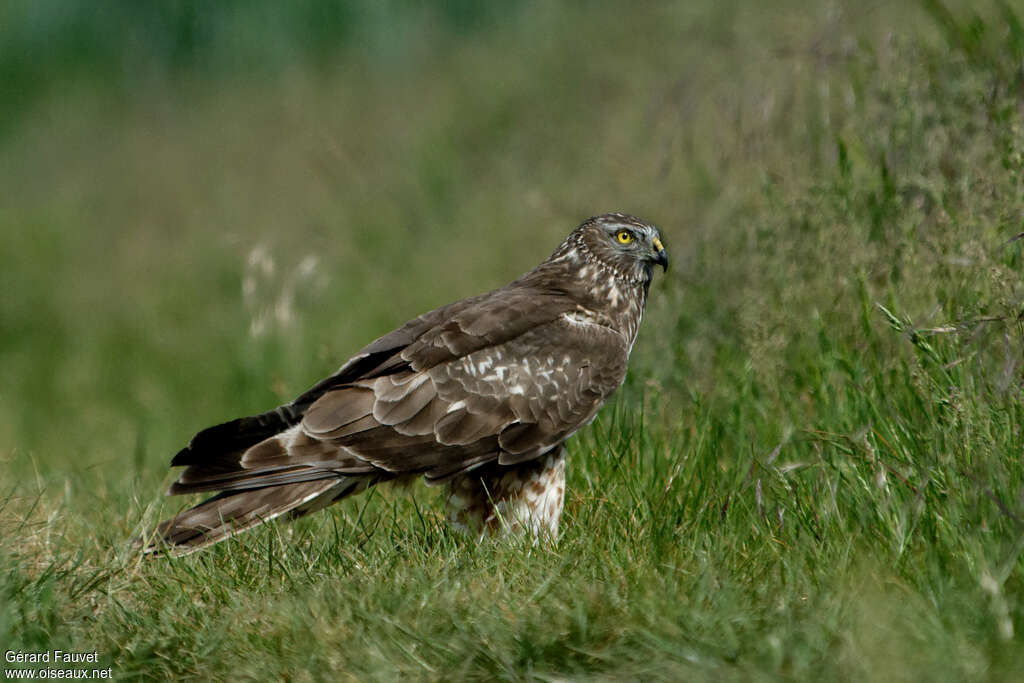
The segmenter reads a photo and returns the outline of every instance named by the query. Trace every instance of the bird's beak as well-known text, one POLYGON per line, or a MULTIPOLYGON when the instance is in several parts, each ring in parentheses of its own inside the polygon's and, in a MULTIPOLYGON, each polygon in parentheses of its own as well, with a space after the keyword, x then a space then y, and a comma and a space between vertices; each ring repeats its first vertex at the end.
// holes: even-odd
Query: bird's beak
POLYGON ((667 253, 660 239, 655 237, 652 242, 654 250, 654 262, 662 266, 663 272, 667 272, 669 265, 669 261, 667 253))

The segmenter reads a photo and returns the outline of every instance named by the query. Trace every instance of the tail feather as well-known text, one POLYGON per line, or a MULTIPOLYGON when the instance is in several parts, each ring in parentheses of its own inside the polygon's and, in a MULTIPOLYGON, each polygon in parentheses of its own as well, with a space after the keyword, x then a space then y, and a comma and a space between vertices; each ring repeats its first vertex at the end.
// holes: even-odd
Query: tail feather
POLYGON ((363 490, 376 482, 370 477, 342 477, 286 484, 246 490, 225 492, 207 500, 161 523, 155 530, 155 536, 144 550, 150 554, 166 549, 174 556, 185 555, 228 538, 262 523, 286 514, 292 519, 300 517, 320 509, 344 497, 363 490))
POLYGON ((215 491, 234 492, 248 490, 262 489, 267 487, 304 482, 321 481, 325 479, 335 479, 343 473, 324 468, 298 467, 293 466, 288 468, 269 468, 265 470, 234 472, 221 475, 209 475, 204 472, 197 474, 188 471, 168 488, 168 495, 177 495, 215 491))

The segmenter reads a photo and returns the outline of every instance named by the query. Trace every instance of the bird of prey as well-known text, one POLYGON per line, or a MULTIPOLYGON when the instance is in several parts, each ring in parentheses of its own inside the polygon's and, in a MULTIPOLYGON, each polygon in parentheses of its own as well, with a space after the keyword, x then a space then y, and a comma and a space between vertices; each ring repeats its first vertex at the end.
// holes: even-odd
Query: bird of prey
POLYGON ((218 492, 214 496, 158 525, 146 550, 186 554, 283 515, 294 519, 385 481, 409 481, 422 475, 429 484, 444 484, 448 522, 472 534, 519 532, 556 535, 564 497, 566 439, 594 418, 599 408, 623 382, 656 264, 667 270, 668 258, 656 227, 633 216, 613 213, 590 218, 577 227, 547 260, 505 287, 438 308, 418 317, 366 346, 334 373, 289 403, 257 416, 244 417, 200 431, 170 464, 184 469, 168 494, 218 492))

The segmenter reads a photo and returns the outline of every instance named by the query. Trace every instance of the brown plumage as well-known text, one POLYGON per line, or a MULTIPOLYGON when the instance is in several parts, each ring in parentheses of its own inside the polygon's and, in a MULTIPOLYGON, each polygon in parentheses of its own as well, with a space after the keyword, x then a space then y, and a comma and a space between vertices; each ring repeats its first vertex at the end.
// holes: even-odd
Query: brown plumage
POLYGON ((556 533, 564 492, 564 441, 592 418, 623 380, 655 265, 668 266, 657 228, 624 214, 607 214, 584 221, 545 262, 505 287, 430 311, 371 343, 331 375, 288 404, 258 416, 242 418, 200 431, 170 464, 185 468, 168 493, 220 492, 213 497, 158 525, 148 549, 184 554, 281 515, 299 517, 380 482, 422 476, 431 484, 446 484, 450 522, 472 532, 525 528, 556 533))

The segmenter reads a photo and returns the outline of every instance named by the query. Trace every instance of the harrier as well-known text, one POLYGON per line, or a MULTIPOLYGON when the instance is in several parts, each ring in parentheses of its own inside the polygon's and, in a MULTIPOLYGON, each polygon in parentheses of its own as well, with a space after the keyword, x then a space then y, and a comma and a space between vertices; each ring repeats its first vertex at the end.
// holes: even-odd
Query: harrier
POLYGON ((454 526, 474 534, 508 531, 556 534, 564 497, 566 439, 589 422, 625 378, 628 358, 637 335, 655 265, 668 269, 668 259, 657 228, 635 217, 616 213, 590 218, 573 231, 546 261, 505 287, 438 308, 415 319, 366 346, 337 371, 288 404, 256 416, 241 418, 200 431, 170 464, 184 469, 168 494, 218 493, 157 526, 147 550, 186 554, 277 517, 297 518, 386 481, 409 481, 418 476, 446 487, 447 518, 454 526))

